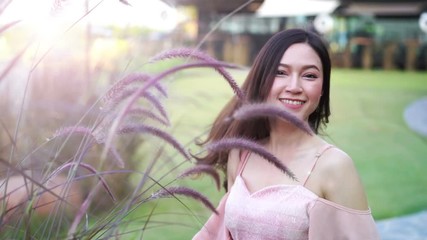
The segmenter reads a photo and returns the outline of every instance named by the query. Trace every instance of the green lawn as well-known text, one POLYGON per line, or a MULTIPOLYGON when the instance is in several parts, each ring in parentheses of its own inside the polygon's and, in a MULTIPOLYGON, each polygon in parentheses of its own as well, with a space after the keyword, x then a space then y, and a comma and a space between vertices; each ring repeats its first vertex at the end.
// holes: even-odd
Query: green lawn
MULTIPOLYGON (((408 129, 403 119, 403 112, 406 106, 415 100, 427 95, 427 72, 370 71, 337 69, 333 71, 331 92, 332 116, 324 138, 345 150, 354 160, 364 183, 374 216, 377 220, 418 211, 427 208, 427 192, 425 188, 427 181, 427 176, 424 172, 427 168, 427 140, 408 129)), ((166 103, 173 122, 172 133, 183 143, 189 142, 204 132, 222 107, 232 95, 232 91, 221 77, 211 70, 196 70, 181 72, 168 86, 170 94, 166 103)), ((177 201, 173 200, 160 200, 155 212, 159 214, 171 212, 171 214, 154 216, 150 221, 148 229, 144 234, 144 239, 189 239, 199 229, 210 213, 195 201, 184 200, 190 211, 177 201)), ((222 193, 216 191, 211 180, 206 177, 176 183, 192 187, 209 196, 216 204, 222 193)), ((245 77, 246 71, 232 71, 233 75, 240 83, 245 77)), ((147 214, 153 205, 145 205, 132 216, 147 214)), ((195 153, 199 150, 193 143, 187 146, 195 153)), ((141 223, 135 222, 135 227, 141 227, 141 223)))
POLYGON ((427 192, 425 188, 427 177, 423 170, 427 169, 427 139, 411 131, 406 125, 403 118, 403 112, 406 106, 412 102, 427 95, 427 73, 370 71, 336 70, 333 75, 332 96, 332 107, 333 115, 328 132, 330 141, 347 151, 353 158, 359 170, 367 191, 370 204, 375 218, 379 219, 412 212, 427 208, 427 192))

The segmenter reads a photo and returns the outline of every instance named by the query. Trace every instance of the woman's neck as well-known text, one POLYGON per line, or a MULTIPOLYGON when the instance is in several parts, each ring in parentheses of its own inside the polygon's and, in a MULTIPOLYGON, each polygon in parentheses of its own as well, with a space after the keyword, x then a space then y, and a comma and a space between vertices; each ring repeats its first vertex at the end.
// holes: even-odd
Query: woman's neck
POLYGON ((322 139, 313 133, 310 135, 290 123, 281 123, 279 124, 272 124, 271 127, 270 136, 267 144, 267 148, 271 151, 276 153, 286 151, 296 151, 309 149, 315 147, 323 141, 322 139))

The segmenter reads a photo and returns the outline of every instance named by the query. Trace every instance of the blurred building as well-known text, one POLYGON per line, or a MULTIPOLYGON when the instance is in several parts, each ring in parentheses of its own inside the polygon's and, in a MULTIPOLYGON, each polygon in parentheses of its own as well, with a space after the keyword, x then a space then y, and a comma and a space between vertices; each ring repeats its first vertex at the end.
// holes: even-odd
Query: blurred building
MULTIPOLYGON (((216 0, 212 1, 198 0, 174 0, 173 2, 178 5, 193 6, 197 11, 197 43, 203 42, 202 47, 211 54, 220 59, 246 65, 250 65, 253 59, 266 40, 274 33, 283 29, 295 27, 317 30, 314 23, 320 16, 325 14, 330 17, 327 23, 332 26, 326 31, 320 31, 330 44, 330 50, 334 66, 339 67, 392 69, 427 70, 427 33, 422 31, 421 26, 422 22, 420 18, 423 12, 427 12, 427 0, 408 0, 404 1, 390 0, 258 0, 251 1, 243 0, 216 0)), ((427 26, 427 20, 423 23, 427 26)))

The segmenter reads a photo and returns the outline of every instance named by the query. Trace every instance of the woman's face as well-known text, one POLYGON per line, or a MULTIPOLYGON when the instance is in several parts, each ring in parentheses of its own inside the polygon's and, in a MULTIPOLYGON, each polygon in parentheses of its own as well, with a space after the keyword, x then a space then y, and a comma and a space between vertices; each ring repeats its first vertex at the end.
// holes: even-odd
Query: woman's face
POLYGON ((267 102, 284 107, 287 111, 292 113, 302 120, 307 122, 310 114, 314 112, 318 105, 322 92, 323 78, 322 63, 320 58, 314 50, 306 43, 298 43, 292 45, 287 49, 282 57, 271 89, 267 98, 267 102))

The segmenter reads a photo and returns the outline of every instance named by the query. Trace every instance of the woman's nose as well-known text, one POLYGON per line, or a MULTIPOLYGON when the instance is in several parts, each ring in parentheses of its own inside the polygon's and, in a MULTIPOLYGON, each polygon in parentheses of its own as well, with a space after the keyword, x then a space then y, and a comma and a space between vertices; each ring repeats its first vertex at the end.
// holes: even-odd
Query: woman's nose
POLYGON ((298 93, 302 91, 301 82, 300 84, 300 79, 296 76, 292 76, 289 80, 285 89, 286 89, 286 91, 293 93, 298 93))

